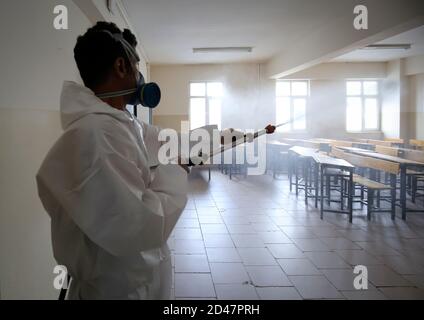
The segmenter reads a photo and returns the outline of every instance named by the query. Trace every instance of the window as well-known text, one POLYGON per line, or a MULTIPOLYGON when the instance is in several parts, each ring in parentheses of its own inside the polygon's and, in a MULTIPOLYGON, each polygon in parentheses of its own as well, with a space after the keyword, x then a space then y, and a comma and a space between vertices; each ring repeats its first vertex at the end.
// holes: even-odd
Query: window
POLYGON ((276 86, 276 123, 278 124, 288 122, 288 124, 282 127, 278 128, 278 131, 284 132, 296 130, 306 130, 306 115, 307 101, 309 94, 309 81, 277 81, 276 86))
POLYGON ((363 80, 350 80, 346 82, 346 130, 352 132, 358 132, 370 130, 379 130, 379 94, 378 81, 363 80))
POLYGON ((206 125, 217 125, 220 130, 221 128, 221 108, 223 92, 223 87, 221 82, 192 82, 190 85, 190 130, 206 125))

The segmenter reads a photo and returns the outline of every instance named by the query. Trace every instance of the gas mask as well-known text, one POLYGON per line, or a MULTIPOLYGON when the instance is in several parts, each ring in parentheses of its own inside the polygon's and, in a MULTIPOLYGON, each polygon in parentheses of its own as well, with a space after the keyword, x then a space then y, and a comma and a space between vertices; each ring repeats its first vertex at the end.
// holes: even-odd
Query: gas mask
MULTIPOLYGON (((132 95, 128 103, 130 105, 136 106, 140 104, 146 107, 151 108, 155 108, 159 104, 161 97, 161 92, 159 87, 155 82, 150 83, 146 83, 142 74, 138 71, 138 78, 137 83, 135 88, 124 90, 97 94, 97 97, 102 98, 108 98, 128 95, 132 95)), ((121 43, 129 61, 135 60, 138 61, 140 60, 138 55, 132 46, 123 38, 121 34, 113 34, 107 31, 105 31, 121 43)))
POLYGON ((128 104, 136 106, 140 104, 146 107, 155 108, 159 104, 161 97, 161 92, 159 86, 155 83, 145 83, 143 75, 139 71, 139 76, 135 90, 128 104))

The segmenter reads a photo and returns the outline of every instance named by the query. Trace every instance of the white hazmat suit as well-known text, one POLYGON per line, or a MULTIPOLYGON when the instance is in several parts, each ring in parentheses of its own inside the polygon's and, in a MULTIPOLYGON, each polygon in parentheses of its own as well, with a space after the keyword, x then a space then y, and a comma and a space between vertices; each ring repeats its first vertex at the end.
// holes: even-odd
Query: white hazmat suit
POLYGON ((152 173, 149 163, 149 155, 156 155, 160 145, 157 140, 158 131, 155 127, 137 122, 128 112, 115 109, 98 99, 90 89, 72 82, 64 82, 61 98, 61 119, 64 132, 48 153, 36 177, 40 199, 51 218, 51 228, 54 257, 59 264, 65 265, 73 279, 68 295, 68 299, 169 299, 171 284, 171 268, 170 255, 166 241, 186 204, 187 174, 179 165, 159 165, 152 173))

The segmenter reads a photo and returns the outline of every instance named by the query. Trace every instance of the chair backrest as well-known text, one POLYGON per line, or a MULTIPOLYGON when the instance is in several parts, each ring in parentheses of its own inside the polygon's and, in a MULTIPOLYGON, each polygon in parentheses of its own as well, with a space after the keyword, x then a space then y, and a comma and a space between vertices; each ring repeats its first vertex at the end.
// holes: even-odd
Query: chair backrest
POLYGON ((377 152, 383 154, 392 156, 396 156, 396 158, 399 154, 399 149, 397 148, 389 147, 378 145, 376 145, 375 150, 377 152))
POLYGON ((424 147, 424 140, 422 140, 410 139, 409 142, 410 145, 422 148, 424 147))
POLYGON ((330 142, 330 145, 333 147, 351 147, 353 146, 353 142, 347 141, 338 140, 334 140, 330 142))
POLYGON ((302 140, 302 145, 303 147, 319 149, 320 147, 320 143, 318 142, 316 142, 304 140, 303 142, 302 140))
POLYGON ((382 146, 391 147, 393 143, 394 142, 389 141, 375 140, 370 139, 369 138, 368 143, 373 144, 377 146, 378 145, 382 146))
POLYGON ((378 159, 366 156, 362 156, 350 153, 345 152, 337 148, 332 148, 331 155, 345 160, 347 161, 356 167, 369 168, 393 174, 398 174, 400 167, 399 163, 378 159))
POLYGON ((392 142, 397 143, 403 144, 404 143, 404 139, 394 138, 385 138, 384 141, 392 142))
POLYGON ((424 163, 424 151, 414 150, 402 149, 402 157, 406 159, 415 161, 422 162, 424 163))

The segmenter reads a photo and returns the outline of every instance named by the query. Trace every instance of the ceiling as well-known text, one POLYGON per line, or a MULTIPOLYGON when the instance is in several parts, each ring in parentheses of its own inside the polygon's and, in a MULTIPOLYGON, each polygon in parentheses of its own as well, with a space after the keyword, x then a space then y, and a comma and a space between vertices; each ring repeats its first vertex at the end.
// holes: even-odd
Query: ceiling
POLYGON ((130 19, 151 64, 189 64, 212 63, 251 62, 263 62, 277 54, 290 49, 293 44, 319 28, 323 28, 330 21, 344 14, 352 14, 352 0, 249 0, 123 0, 130 19), (234 46, 253 47, 253 53, 193 53, 192 48, 197 47, 236 47, 234 46))
POLYGON ((424 25, 400 34, 377 43, 378 44, 410 44, 413 46, 408 50, 399 49, 395 50, 390 49, 366 50, 355 50, 332 60, 332 61, 343 62, 360 62, 367 61, 382 62, 424 54, 424 25))

